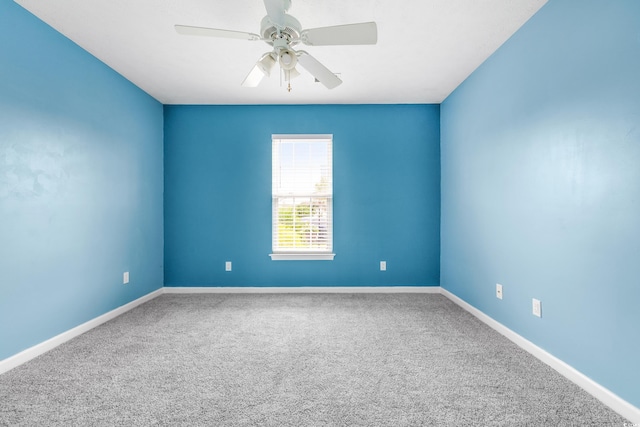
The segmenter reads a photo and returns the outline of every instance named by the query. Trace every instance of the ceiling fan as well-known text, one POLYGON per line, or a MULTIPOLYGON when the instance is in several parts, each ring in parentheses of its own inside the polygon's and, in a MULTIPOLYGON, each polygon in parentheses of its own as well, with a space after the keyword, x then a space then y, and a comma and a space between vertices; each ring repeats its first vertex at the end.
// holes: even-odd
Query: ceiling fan
POLYGON ((372 45, 377 43, 377 26, 375 22, 360 23, 310 29, 304 29, 296 18, 286 13, 291 5, 291 0, 263 0, 268 15, 261 20, 260 34, 220 29, 178 25, 174 25, 178 34, 249 40, 254 41, 261 40, 274 47, 271 52, 264 53, 241 84, 246 87, 256 87, 265 76, 269 76, 277 61, 283 73, 285 80, 289 85, 287 90, 291 91, 290 80, 300 74, 296 68, 298 64, 307 71, 318 81, 329 89, 333 89, 342 83, 342 80, 317 60, 305 51, 292 49, 300 43, 311 46, 350 45, 372 45))

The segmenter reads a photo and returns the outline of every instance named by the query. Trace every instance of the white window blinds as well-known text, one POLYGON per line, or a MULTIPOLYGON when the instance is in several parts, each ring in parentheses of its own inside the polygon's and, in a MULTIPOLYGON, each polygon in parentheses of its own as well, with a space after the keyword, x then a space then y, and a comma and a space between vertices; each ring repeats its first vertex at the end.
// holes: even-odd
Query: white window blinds
POLYGON ((273 205, 272 218, 272 259, 333 259, 332 218, 332 197, 333 193, 332 172, 332 135, 272 135, 272 201, 273 205))

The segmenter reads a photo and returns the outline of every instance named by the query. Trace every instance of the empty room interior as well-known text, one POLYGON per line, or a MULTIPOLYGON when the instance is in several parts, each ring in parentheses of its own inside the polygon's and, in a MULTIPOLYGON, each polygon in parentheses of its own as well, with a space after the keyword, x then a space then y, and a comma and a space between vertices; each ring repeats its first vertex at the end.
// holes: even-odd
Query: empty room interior
POLYGON ((460 0, 358 1, 250 0, 77 1, 0 0, 0 425, 640 425, 640 2, 636 0, 460 0))

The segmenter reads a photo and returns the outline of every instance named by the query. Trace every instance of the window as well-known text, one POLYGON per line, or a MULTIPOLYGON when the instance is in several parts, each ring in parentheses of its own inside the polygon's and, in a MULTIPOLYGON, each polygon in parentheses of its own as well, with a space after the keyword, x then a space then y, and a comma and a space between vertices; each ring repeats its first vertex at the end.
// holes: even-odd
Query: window
POLYGON ((334 259, 332 234, 332 135, 272 135, 272 254, 270 255, 273 260, 330 260, 334 259))

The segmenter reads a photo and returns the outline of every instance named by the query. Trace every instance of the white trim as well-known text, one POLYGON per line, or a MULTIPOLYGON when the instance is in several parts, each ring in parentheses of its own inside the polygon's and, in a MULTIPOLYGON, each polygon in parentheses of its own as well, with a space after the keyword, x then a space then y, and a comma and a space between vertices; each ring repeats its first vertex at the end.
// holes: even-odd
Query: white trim
POLYGON ((269 255, 273 261, 284 260, 334 260, 335 254, 333 253, 273 253, 269 255))
POLYGON ((84 323, 36 345, 26 349, 21 352, 0 361, 0 375, 27 362, 76 337, 140 305, 164 293, 163 287, 159 289, 117 308, 84 323))
POLYGON ((306 135, 296 134, 289 135, 281 134, 272 134, 272 239, 272 260, 334 260, 333 250, 333 134, 306 135), (319 151, 308 164, 304 159, 312 153, 307 151, 310 145, 318 145, 322 150, 322 156, 319 151), (296 220, 302 212, 297 209, 305 204, 309 208, 308 217, 300 222, 296 220), (303 225, 306 221, 315 231, 309 229, 309 238, 298 240, 302 237, 303 225), (293 213, 283 223, 281 216, 283 212, 293 213), (287 155, 286 145, 293 150, 287 155), (287 232, 282 235, 286 223, 287 232), (321 189, 317 186, 324 183, 321 189))
POLYGON ((180 294, 211 293, 222 294, 226 293, 233 294, 245 294, 256 293, 263 294, 302 293, 306 294, 311 293, 440 293, 440 286, 396 286, 362 287, 356 286, 354 287, 165 287, 164 292, 170 294, 180 294))
POLYGON ((640 409, 620 397, 561 360, 534 344, 463 300, 444 288, 440 288, 440 292, 445 296, 458 305, 538 359, 549 366, 619 414, 630 421, 635 424, 640 424, 640 409))
POLYGON ((325 141, 333 139, 333 134, 272 134, 272 139, 285 140, 291 140, 308 142, 312 142, 321 140, 325 140, 325 141))

